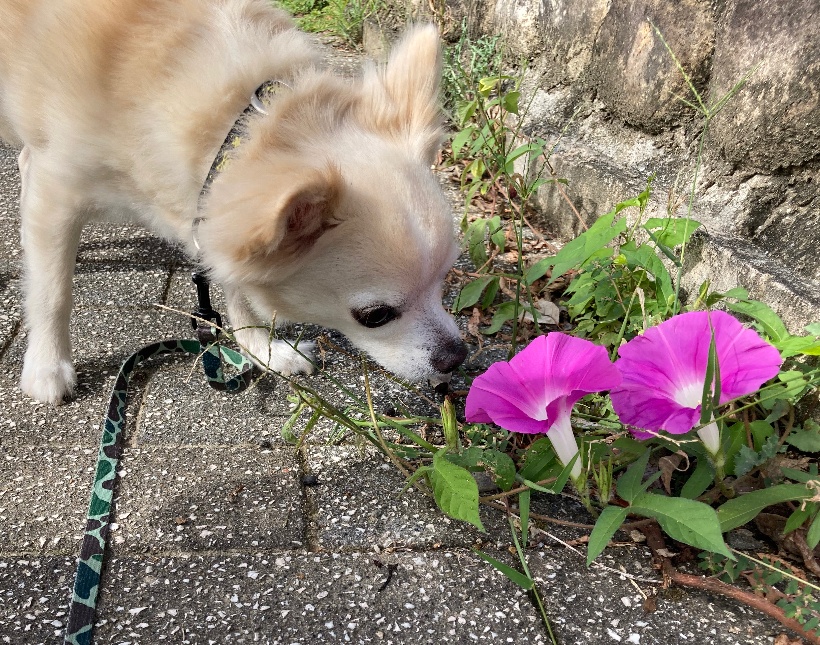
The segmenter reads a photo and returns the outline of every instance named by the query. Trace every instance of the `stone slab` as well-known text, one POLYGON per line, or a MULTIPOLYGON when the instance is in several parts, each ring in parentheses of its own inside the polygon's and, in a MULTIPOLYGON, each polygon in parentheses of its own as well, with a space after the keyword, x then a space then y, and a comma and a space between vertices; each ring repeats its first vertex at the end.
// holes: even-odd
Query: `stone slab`
POLYGON ((153 559, 113 558, 110 565, 96 631, 98 642, 139 643, 278 643, 296 645, 330 642, 397 644, 404 643, 548 643, 546 634, 524 592, 468 551, 443 551, 436 553, 406 553, 384 556, 372 553, 328 554, 266 553, 224 557, 215 556, 167 557, 153 559))
MULTIPOLYGON (((178 317, 158 311, 87 310, 73 312, 71 327, 75 364, 78 374, 78 384, 73 399, 57 407, 46 405, 33 400, 19 390, 18 386, 25 347, 25 334, 19 333, 0 359, 0 438, 26 444, 47 442, 68 443, 77 442, 83 446, 96 445, 111 389, 122 362, 132 353, 144 345, 164 338, 185 337, 189 335, 184 323, 178 317)), ((145 382, 143 376, 136 376, 132 382, 131 401, 138 400, 145 382)), ((131 424, 135 408, 130 408, 131 424)))
POLYGON ((214 447, 159 446, 150 448, 128 449, 124 454, 116 498, 116 530, 112 531, 112 544, 116 554, 141 553, 286 549, 302 546, 305 538, 301 494, 300 471, 292 450, 263 450, 256 446, 214 447))
POLYGON ((402 493, 405 481, 399 472, 384 458, 366 447, 344 446, 307 448, 306 471, 318 477, 318 485, 307 488, 308 500, 314 510, 314 525, 311 529, 319 548, 332 551, 369 548, 375 545, 382 549, 412 549, 466 547, 509 537, 508 523, 501 513, 490 511, 481 513, 482 522, 490 534, 483 533, 468 523, 448 518, 437 509, 433 500, 413 488, 402 493))
POLYGON ((18 284, 16 280, 8 280, 9 274, 4 274, 0 268, 0 352, 10 343, 14 335, 19 329, 22 317, 22 307, 18 284))
POLYGON ((99 262, 148 265, 153 266, 175 266, 191 262, 178 246, 164 241, 144 227, 134 224, 116 224, 99 222, 93 222, 86 225, 83 230, 78 251, 78 262, 83 263, 99 262))
POLYGON ((4 443, 0 448, 0 554, 74 554, 78 551, 84 528, 97 454, 93 448, 11 445, 4 443))
POLYGON ((271 441, 280 443, 280 430, 286 419, 291 406, 286 397, 289 389, 286 384, 272 376, 259 379, 247 391, 236 393, 219 392, 209 387, 200 363, 193 357, 183 360, 177 360, 173 366, 156 370, 149 382, 140 415, 135 442, 141 446, 168 444, 245 444, 271 441))
POLYGON ((45 557, 0 555, 0 643, 12 645, 58 645, 63 642, 63 634, 67 619, 76 562, 76 557, 45 557))
POLYGON ((586 645, 592 643, 625 643, 666 645, 691 644, 740 645, 770 643, 783 631, 779 624, 754 611, 718 597, 678 587, 664 589, 644 547, 610 547, 595 561, 609 568, 605 570, 593 566, 580 573, 578 567, 583 565, 585 554, 573 552, 558 544, 528 552, 528 565, 545 598, 545 605, 559 643, 563 645, 586 645))

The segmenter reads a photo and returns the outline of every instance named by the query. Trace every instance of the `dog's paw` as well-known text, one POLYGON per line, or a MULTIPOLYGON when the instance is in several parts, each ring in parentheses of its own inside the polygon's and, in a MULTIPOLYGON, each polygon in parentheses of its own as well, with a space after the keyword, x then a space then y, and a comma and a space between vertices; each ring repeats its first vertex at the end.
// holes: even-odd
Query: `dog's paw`
POLYGON ((53 364, 49 364, 43 361, 35 360, 27 357, 25 361, 20 382, 20 388, 24 393, 41 402, 55 405, 59 405, 66 398, 72 394, 76 383, 76 374, 71 361, 61 360, 53 364))
POLYGON ((279 340, 272 340, 270 344, 255 354, 252 358, 253 362, 262 368, 287 376, 297 374, 312 374, 315 370, 313 359, 316 348, 316 343, 309 341, 300 342, 296 348, 285 341, 279 340))

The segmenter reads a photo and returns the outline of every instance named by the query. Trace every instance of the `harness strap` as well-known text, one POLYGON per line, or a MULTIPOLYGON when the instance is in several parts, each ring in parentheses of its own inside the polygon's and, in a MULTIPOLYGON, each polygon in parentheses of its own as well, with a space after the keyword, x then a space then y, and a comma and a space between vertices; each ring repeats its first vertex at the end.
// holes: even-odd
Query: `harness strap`
POLYGON ((64 643, 68 645, 91 645, 94 623, 104 557, 110 526, 113 519, 112 503, 115 492, 117 467, 122 456, 128 384, 138 365, 151 358, 165 354, 185 352, 201 356, 208 383, 217 390, 239 392, 250 386, 253 376, 253 364, 236 351, 213 344, 203 345, 198 340, 166 340, 147 345, 132 355, 123 363, 113 388, 103 429, 87 518, 87 522, 80 553, 64 643), (223 360, 240 370, 236 376, 226 379, 222 367, 223 360))

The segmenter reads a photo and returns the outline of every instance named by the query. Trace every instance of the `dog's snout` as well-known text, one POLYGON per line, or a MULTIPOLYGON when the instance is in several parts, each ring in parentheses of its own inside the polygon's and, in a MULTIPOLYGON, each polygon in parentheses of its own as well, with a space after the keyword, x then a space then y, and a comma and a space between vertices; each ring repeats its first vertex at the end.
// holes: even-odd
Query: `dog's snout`
POLYGON ((454 339, 442 344, 434 353, 431 360, 432 365, 437 372, 442 373, 449 373, 456 369, 466 358, 468 353, 467 347, 463 341, 459 339, 454 339))

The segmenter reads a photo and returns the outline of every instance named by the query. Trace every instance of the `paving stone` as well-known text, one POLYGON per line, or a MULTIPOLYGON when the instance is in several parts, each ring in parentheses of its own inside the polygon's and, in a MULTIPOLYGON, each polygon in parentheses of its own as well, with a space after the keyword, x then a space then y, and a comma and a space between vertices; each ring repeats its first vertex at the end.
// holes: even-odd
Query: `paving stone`
MULTIPOLYGON (((167 338, 189 336, 184 321, 174 315, 158 311, 86 310, 73 312, 71 326, 75 364, 78 374, 78 383, 73 399, 57 407, 40 403, 23 394, 18 387, 26 341, 25 333, 19 333, 0 359, 0 441, 7 439, 26 444, 49 442, 67 443, 76 442, 83 446, 96 445, 99 439, 100 428, 114 381, 121 365, 132 353, 148 343, 167 338)), ((130 401, 138 400, 146 379, 138 375, 132 381, 130 401)), ((158 358, 146 366, 148 374, 152 369, 166 369, 158 358)), ((130 424, 134 423, 133 408, 129 408, 130 424)))
POLYGON ((77 310, 86 308, 101 309, 144 309, 163 302, 169 276, 169 269, 130 265, 99 263, 77 264, 74 280, 74 306, 77 310))
MULTIPOLYGON (((197 307, 197 291, 191 279, 195 266, 176 267, 170 279, 166 302, 167 306, 188 312, 197 307)), ((222 288, 217 282, 210 285, 210 295, 212 307, 219 312, 227 324, 227 309, 222 288)))
POLYGON ((337 642, 395 644, 404 643, 547 643, 547 635, 524 592, 468 551, 430 553, 406 553, 382 556, 371 553, 329 554, 302 554, 290 553, 219 557, 210 556, 168 557, 152 559, 112 558, 95 632, 98 643, 271 643, 303 644, 337 642))
POLYGON ((0 140, 0 188, 0 218, 17 218, 19 209, 20 177, 17 164, 17 159, 19 152, 8 147, 0 140))
POLYGON ((0 189, 0 287, 6 281, 19 275, 21 270, 22 254, 19 229, 20 228, 19 219, 2 216, 3 201, 3 191, 0 189))
POLYGON ((57 645, 63 642, 63 634, 67 619, 75 566, 75 557, 45 557, 0 555, 0 643, 15 645, 57 645))
POLYGON ((558 642, 567 645, 618 642, 658 645, 703 643, 731 645, 771 642, 784 630, 758 613, 721 598, 680 588, 664 589, 647 551, 644 547, 608 548, 596 562, 608 566, 607 570, 593 566, 579 576, 578 567, 584 560, 585 554, 576 554, 556 543, 551 547, 528 550, 528 566, 543 595, 547 613, 550 617, 558 642), (645 607, 646 598, 651 598, 655 608, 649 612, 645 607))
POLYGON ((323 549, 340 550, 378 546, 382 548, 401 548, 464 547, 502 539, 510 540, 507 520, 498 511, 482 512, 482 522, 489 533, 482 533, 468 523, 448 518, 439 511, 432 500, 415 489, 401 493, 406 483, 395 467, 371 449, 362 449, 352 446, 334 446, 307 448, 306 470, 318 478, 318 485, 306 489, 315 511, 315 534, 318 545, 323 549))
POLYGON ((149 382, 140 417, 136 441, 138 445, 173 444, 244 444, 270 441, 281 443, 281 428, 288 416, 291 405, 286 398, 290 388, 282 381, 271 376, 259 379, 247 390, 237 393, 220 392, 209 387, 200 363, 192 357, 184 361, 179 361, 172 367, 157 370, 149 382))
POLYGON ((121 479, 116 500, 116 520, 118 527, 113 533, 113 546, 118 554, 146 552, 281 549, 301 546, 304 541, 304 525, 298 465, 291 450, 281 451, 262 450, 257 446, 214 447, 208 446, 194 447, 178 446, 171 450, 164 446, 127 450, 121 463, 121 479))
POLYGON ((78 262, 83 263, 99 262, 160 267, 183 265, 191 262, 177 245, 163 240, 147 229, 137 224, 115 224, 100 222, 94 222, 86 225, 83 230, 78 251, 78 262))
POLYGON ((43 554, 77 554, 84 529, 97 453, 92 448, 10 445, 4 443, 0 448, 0 554, 18 553, 43 554))
POLYGON ((18 285, 16 280, 12 280, 10 274, 4 273, 0 268, 0 351, 10 343, 14 334, 18 329, 20 325, 22 316, 22 308, 18 285))

